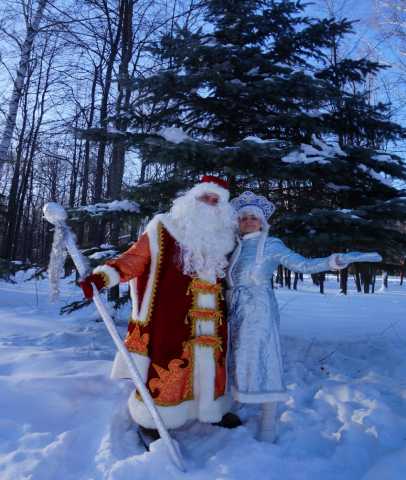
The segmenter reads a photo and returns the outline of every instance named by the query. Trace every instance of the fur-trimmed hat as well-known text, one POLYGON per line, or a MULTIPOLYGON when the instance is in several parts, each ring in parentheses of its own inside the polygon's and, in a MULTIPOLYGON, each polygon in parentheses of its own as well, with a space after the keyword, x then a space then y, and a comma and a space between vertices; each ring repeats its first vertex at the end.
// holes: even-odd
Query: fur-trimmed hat
POLYGON ((199 183, 194 186, 188 193, 198 197, 207 193, 214 193, 219 196, 221 201, 226 202, 229 200, 229 187, 227 181, 215 176, 209 175, 204 175, 201 179, 199 183))

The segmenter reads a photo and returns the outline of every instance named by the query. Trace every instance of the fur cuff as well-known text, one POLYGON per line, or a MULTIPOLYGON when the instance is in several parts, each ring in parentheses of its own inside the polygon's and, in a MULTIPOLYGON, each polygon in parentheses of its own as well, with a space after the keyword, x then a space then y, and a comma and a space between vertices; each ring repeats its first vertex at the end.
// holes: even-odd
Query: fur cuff
POLYGON ((329 258, 329 266, 331 270, 340 270, 345 268, 349 265, 347 263, 343 262, 342 256, 339 254, 331 254, 329 258))
POLYGON ((120 276, 118 271, 114 268, 108 265, 102 265, 104 266, 99 266, 94 269, 93 272, 95 274, 99 273, 104 275, 106 282, 105 286, 106 288, 110 288, 120 283, 120 276))

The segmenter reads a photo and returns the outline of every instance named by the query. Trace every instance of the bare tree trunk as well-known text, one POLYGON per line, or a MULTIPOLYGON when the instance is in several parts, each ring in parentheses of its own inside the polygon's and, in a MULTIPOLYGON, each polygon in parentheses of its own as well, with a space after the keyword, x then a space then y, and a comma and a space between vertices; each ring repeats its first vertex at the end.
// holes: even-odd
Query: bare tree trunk
POLYGON ((406 257, 401 264, 400 277, 400 284, 402 287, 405 274, 406 268, 406 257))
POLYGON ((365 294, 369 294, 372 283, 372 274, 371 267, 367 264, 360 264, 361 277, 361 281, 363 285, 363 290, 365 294))
POLYGON ((297 272, 295 272, 294 276, 293 289, 296 290, 297 290, 297 286, 299 278, 299 273, 297 272))
POLYGON ((289 269, 285 268, 284 270, 284 274, 285 284, 290 290, 291 288, 291 271, 289 269))
POLYGON ((361 281, 360 270, 358 264, 354 264, 353 266, 354 272, 354 277, 356 285, 357 291, 359 293, 361 293, 362 289, 361 281))
POLYGON ((22 235, 19 237, 22 238, 22 243, 20 246, 17 242, 16 250, 17 256, 20 251, 20 257, 25 261, 31 260, 31 254, 33 245, 32 238, 32 224, 29 219, 34 215, 34 210, 32 202, 33 194, 33 181, 34 175, 31 173, 29 181, 29 185, 26 206, 23 212, 23 222, 22 235))
MULTIPOLYGON (((121 54, 121 59, 119 67, 118 90, 118 96, 116 102, 116 114, 115 128, 125 134, 129 124, 128 116, 130 104, 131 92, 129 66, 133 51, 133 30, 132 26, 133 18, 133 6, 134 0, 123 0, 124 10, 123 8, 121 54)), ((107 196, 112 199, 120 199, 123 179, 126 147, 126 141, 123 139, 115 142, 113 146, 112 158, 109 170, 108 187, 107 196)))
MULTIPOLYGON (((122 25, 124 6, 125 2, 121 0, 119 11, 117 15, 118 21, 117 27, 115 33, 113 33, 113 27, 110 16, 108 16, 108 24, 110 47, 110 52, 107 61, 106 73, 104 83, 102 99, 100 111, 100 126, 107 130, 108 122, 108 104, 113 77, 114 64, 118 55, 122 32, 123 23, 122 25)), ((97 158, 93 194, 93 202, 99 202, 102 200, 103 189, 104 167, 106 148, 106 143, 103 139, 99 145, 97 158)), ((102 221, 94 230, 94 234, 92 236, 92 240, 101 243, 104 238, 104 232, 105 222, 102 221)))
POLYGON ((22 124, 16 151, 16 157, 10 189, 8 196, 8 201, 6 213, 5 231, 4 234, 1 251, 1 256, 7 259, 11 259, 12 244, 13 240, 16 221, 17 198, 20 182, 20 178, 22 165, 21 164, 25 139, 25 135, 27 126, 28 118, 27 104, 28 100, 28 86, 30 82, 31 73, 29 73, 25 88, 23 93, 22 124))
POLYGON ((277 270, 276 279, 276 283, 279 284, 280 287, 283 287, 283 267, 282 265, 278 265, 277 270))
MULTIPOLYGON (((82 180, 80 200, 80 205, 86 205, 88 197, 89 191, 89 181, 90 159, 90 140, 85 140, 84 155, 82 174, 82 180)), ((94 119, 95 113, 95 102, 97 82, 99 74, 100 65, 95 65, 94 72, 91 90, 91 101, 90 106, 89 117, 87 121, 87 127, 89 128, 93 126, 94 119)), ((79 244, 82 244, 84 238, 85 232, 85 227, 84 222, 81 222, 78 227, 78 240, 79 244)))
MULTIPOLYGON (((40 64, 38 80, 36 89, 35 104, 32 111, 31 132, 30 130, 25 166, 17 198, 17 203, 16 222, 12 244, 12 255, 15 256, 17 249, 17 244, 27 191, 30 179, 33 174, 34 162, 34 157, 38 147, 38 139, 45 112, 45 104, 50 82, 50 75, 52 67, 52 60, 50 59, 45 71, 44 81, 42 83, 44 62, 44 55, 47 47, 46 43, 40 54, 40 64)), ((54 48, 53 54, 56 53, 54 48)))
MULTIPOLYGON (((121 47, 121 58, 119 67, 118 90, 118 95, 116 103, 116 120, 115 125, 116 129, 122 132, 124 137, 128 126, 128 117, 131 95, 129 68, 133 51, 133 12, 134 0, 123 0, 122 36, 121 47)), ((112 158, 109 170, 108 187, 108 197, 114 200, 121 198, 122 185, 123 181, 125 162, 126 142, 124 139, 118 141, 113 144, 112 158)), ((120 219, 118 215, 114 219, 111 226, 111 242, 117 245, 119 241, 120 229, 120 219)), ((119 296, 119 291, 117 287, 111 294, 114 300, 118 300, 119 296)))
POLYGON ((342 294, 347 295, 348 287, 348 267, 343 269, 340 272, 340 288, 342 294))
POLYGON ((325 273, 317 273, 315 274, 311 274, 312 282, 313 280, 314 285, 319 286, 320 293, 324 294, 324 287, 325 277, 325 273))
MULTIPOLYGON (((117 28, 115 34, 113 34, 113 27, 110 16, 108 25, 109 29, 110 52, 106 62, 106 74, 104 80, 104 84, 100 112, 100 126, 107 129, 108 115, 108 102, 112 83, 114 63, 117 57, 122 33, 122 23, 124 3, 123 0, 120 4, 120 8, 117 16, 118 20, 117 28)), ((102 197, 103 181, 104 165, 106 145, 106 141, 101 141, 99 147, 97 159, 95 180, 94 184, 93 201, 96 202, 100 201, 102 197)))
POLYGON ((375 293, 376 279, 377 273, 376 268, 375 266, 371 266, 373 272, 372 275, 372 293, 375 293))
POLYGON ((389 288, 388 287, 388 273, 387 271, 383 271, 382 274, 382 284, 385 289, 389 288))
POLYGON ((22 93, 24 84, 28 69, 30 57, 34 41, 38 31, 43 16, 44 10, 48 0, 39 0, 35 14, 32 22, 27 21, 27 31, 25 39, 21 49, 21 53, 19 65, 17 71, 16 77, 14 82, 12 95, 10 99, 6 123, 2 136, 0 144, 0 173, 3 165, 7 160, 7 154, 11 144, 13 134, 15 129, 18 109, 19 104, 22 97, 22 93))
POLYGON ((320 278, 319 282, 320 288, 320 293, 323 294, 324 294, 324 285, 326 276, 324 272, 319 274, 320 278))
MULTIPOLYGON (((75 202, 78 184, 78 175, 80 163, 81 151, 81 143, 75 135, 74 142, 74 146, 72 160, 72 164, 70 176, 69 193, 69 207, 72 208, 75 206, 75 202)), ((78 118, 77 116, 75 128, 77 129, 78 125, 78 118)))

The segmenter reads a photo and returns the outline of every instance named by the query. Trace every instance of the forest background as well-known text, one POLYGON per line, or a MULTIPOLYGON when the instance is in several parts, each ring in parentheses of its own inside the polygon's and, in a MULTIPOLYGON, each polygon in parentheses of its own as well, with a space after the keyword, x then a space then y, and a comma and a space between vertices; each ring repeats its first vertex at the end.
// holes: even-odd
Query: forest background
MULTIPOLYGON (((361 0, 355 5, 349 0, 317 0, 311 3, 285 1, 83 0, 3 0, 0 11, 0 269, 4 276, 23 265, 46 265, 52 241, 52 229, 42 218, 42 206, 52 200, 69 208, 71 222, 82 247, 95 265, 127 247, 153 213, 166 210, 176 193, 194 183, 202 173, 217 173, 229 180, 233 195, 250 188, 271 198, 278 207, 272 230, 299 252, 312 256, 351 249, 376 250, 384 255, 384 270, 401 271, 406 251, 405 139, 406 99, 406 0, 361 0)), ((369 292, 368 279, 375 272, 358 271, 369 292)))

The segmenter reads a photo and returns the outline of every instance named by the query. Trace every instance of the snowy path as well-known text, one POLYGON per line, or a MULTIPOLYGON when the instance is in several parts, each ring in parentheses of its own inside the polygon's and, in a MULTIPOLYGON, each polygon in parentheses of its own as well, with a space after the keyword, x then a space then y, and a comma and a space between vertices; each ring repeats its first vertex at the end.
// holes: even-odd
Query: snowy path
MULTIPOLYGON (((336 284, 331 280, 325 296, 318 294, 307 279, 296 294, 282 289, 277 292, 282 312, 282 328, 287 384, 292 397, 282 406, 279 439, 276 445, 261 444, 253 439, 257 408, 237 408, 245 425, 230 432, 210 425, 193 424, 175 433, 188 459, 189 472, 185 475, 178 474, 169 463, 161 441, 154 442, 151 453, 143 453, 133 426, 126 414, 126 399, 130 385, 109 380, 109 371, 114 353, 113 345, 92 307, 67 317, 59 317, 57 307, 48 305, 46 281, 11 284, 0 282, 0 480, 116 480, 199 479, 238 480, 242 479, 327 480, 402 480, 406 471, 406 289, 392 283, 388 292, 368 296, 351 293, 348 297, 337 295, 336 284)), ((79 298, 80 293, 72 284, 64 283, 64 300, 79 298)))

